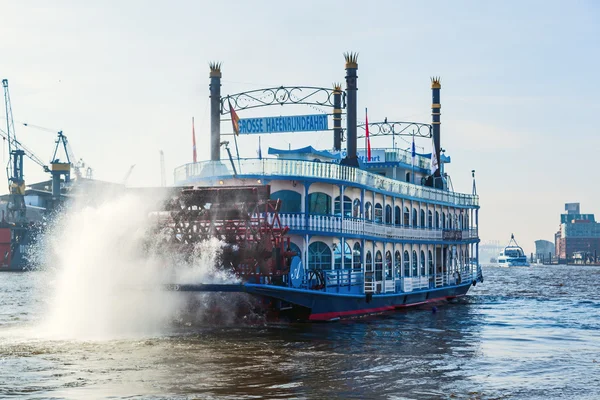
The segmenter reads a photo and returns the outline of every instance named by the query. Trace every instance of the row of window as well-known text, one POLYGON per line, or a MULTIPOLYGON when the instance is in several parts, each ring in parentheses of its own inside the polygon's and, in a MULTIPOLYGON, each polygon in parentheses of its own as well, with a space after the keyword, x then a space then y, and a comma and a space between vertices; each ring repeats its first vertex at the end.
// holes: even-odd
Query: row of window
MULTIPOLYGON (((377 250, 373 261, 372 251, 368 250, 365 255, 365 272, 375 272, 375 280, 381 280, 385 269, 386 278, 392 278, 395 265, 397 277, 422 276, 426 275, 426 268, 429 275, 433 275, 434 261, 432 251, 428 249, 427 254, 421 249, 419 258, 417 251, 413 250, 411 259, 409 251, 405 250, 402 254, 399 250, 395 251, 394 260, 390 250, 385 252, 385 263, 382 251, 377 250)), ((361 271, 362 267, 362 251, 360 242, 356 242, 351 250, 349 243, 345 243, 343 255, 340 246, 334 245, 333 253, 327 244, 317 241, 310 244, 308 250, 308 269, 316 269, 327 270, 332 268, 332 254, 334 269, 342 269, 342 257, 344 261, 344 268, 361 271)), ((469 258, 468 250, 461 251, 456 256, 459 262, 464 262, 469 258)), ((452 252, 450 252, 448 262, 452 264, 452 252)))
MULTIPOLYGON (((365 202, 363 211, 359 198, 352 201, 349 197, 343 196, 343 202, 339 196, 334 199, 333 215, 343 215, 348 218, 361 218, 362 215, 366 220, 389 225, 450 229, 465 229, 469 227, 469 218, 468 213, 450 213, 435 211, 435 217, 431 209, 426 212, 422 209, 418 213, 416 208, 412 208, 412 219, 410 209, 405 205, 403 213, 400 206, 393 207, 389 204, 385 206, 385 213, 382 205, 378 203, 373 207, 371 202, 365 202)), ((281 213, 301 213, 301 194, 288 190, 281 190, 271 194, 271 199, 282 199, 281 213)), ((308 195, 308 213, 312 214, 331 215, 331 196, 321 192, 314 192, 308 195)))

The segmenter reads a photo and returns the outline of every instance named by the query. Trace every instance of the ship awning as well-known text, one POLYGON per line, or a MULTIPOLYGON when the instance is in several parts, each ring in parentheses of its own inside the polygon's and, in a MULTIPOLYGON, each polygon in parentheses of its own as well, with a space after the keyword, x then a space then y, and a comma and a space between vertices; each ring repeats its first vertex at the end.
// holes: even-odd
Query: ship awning
POLYGON ((308 147, 287 150, 277 149, 269 147, 268 154, 273 155, 283 156, 304 155, 312 155, 317 156, 334 159, 338 159, 340 157, 328 151, 324 151, 317 150, 311 146, 306 146, 308 147))

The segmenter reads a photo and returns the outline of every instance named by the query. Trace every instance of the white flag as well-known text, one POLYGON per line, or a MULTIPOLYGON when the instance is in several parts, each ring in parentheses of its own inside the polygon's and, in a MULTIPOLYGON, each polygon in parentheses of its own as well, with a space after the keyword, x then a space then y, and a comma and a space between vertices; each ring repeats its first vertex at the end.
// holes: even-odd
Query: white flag
POLYGON ((436 170, 437 172, 439 166, 438 161, 436 154, 435 147, 435 143, 433 139, 432 141, 432 146, 431 163, 430 167, 432 176, 436 170))

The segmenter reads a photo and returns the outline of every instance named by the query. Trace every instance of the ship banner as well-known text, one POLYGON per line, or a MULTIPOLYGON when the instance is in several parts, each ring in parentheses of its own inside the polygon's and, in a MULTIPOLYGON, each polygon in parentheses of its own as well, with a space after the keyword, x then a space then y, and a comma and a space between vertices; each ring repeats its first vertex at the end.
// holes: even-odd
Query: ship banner
MULTIPOLYGON (((385 156, 385 149, 375 149, 371 151, 371 159, 369 162, 367 155, 367 151, 364 149, 357 149, 357 157, 361 163, 381 163, 386 161, 385 156)), ((347 150, 343 150, 338 152, 330 152, 338 157, 331 162, 338 163, 347 156, 347 150)))
POLYGON ((275 117, 248 118, 239 120, 239 134, 258 134, 281 133, 297 132, 320 131, 328 130, 328 118, 327 114, 315 114, 313 115, 283 116, 275 117))
POLYGON ((462 240, 462 231, 458 230, 443 230, 442 237, 443 240, 462 240))

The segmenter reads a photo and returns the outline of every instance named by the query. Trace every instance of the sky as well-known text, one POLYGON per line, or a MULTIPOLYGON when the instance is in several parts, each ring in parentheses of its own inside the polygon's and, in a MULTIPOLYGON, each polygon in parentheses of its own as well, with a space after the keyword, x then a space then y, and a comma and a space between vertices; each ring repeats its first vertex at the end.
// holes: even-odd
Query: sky
MULTIPOLYGON (((600 3, 593 1, 430 1, 426 2, 390 1, 208 1, 102 0, 91 3, 73 0, 0 0, 0 78, 8 79, 18 139, 43 160, 50 160, 54 149, 55 131, 63 130, 76 156, 94 168, 94 178, 121 183, 132 165, 136 164, 126 182, 132 186, 158 186, 160 182, 160 150, 164 150, 168 184, 173 182, 173 168, 191 161, 191 117, 195 117, 199 160, 209 159, 208 62, 222 61, 222 95, 279 85, 329 86, 345 77, 343 52, 359 51, 358 90, 359 122, 364 118, 361 110, 368 106, 370 122, 388 120, 431 122, 430 76, 441 76, 441 143, 453 162, 446 166, 456 192, 471 193, 471 169, 475 169, 480 203, 480 238, 508 242, 512 232, 527 252, 534 251, 534 239, 553 240, 565 202, 580 202, 583 213, 600 213, 599 190, 595 177, 600 141, 597 117, 600 113, 598 72, 600 68, 600 3), (47 129, 24 127, 23 122, 47 129)), ((263 154, 268 147, 332 146, 332 132, 267 135, 262 137, 263 154)), ((310 107, 270 107, 245 112, 241 117, 315 113, 310 107)), ((38 166, 26 160, 25 175, 27 183, 47 179, 47 174, 38 166)), ((240 137, 240 157, 255 157, 257 145, 254 137, 240 137)), ((392 143, 381 138, 371 144, 375 147, 388 147, 392 143)), ((2 162, 8 162, 8 148, 2 147, 2 162)), ((429 142, 417 141, 417 146, 429 147, 429 142)), ((231 128, 224 122, 222 132, 231 128)))

